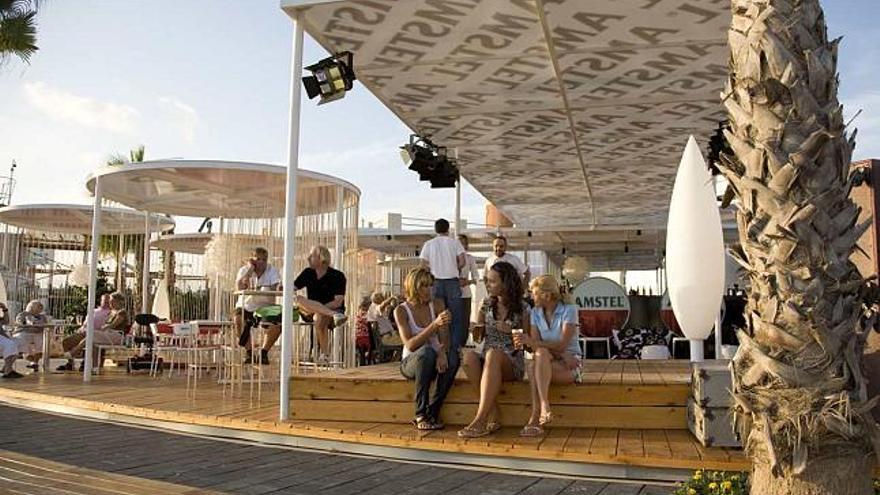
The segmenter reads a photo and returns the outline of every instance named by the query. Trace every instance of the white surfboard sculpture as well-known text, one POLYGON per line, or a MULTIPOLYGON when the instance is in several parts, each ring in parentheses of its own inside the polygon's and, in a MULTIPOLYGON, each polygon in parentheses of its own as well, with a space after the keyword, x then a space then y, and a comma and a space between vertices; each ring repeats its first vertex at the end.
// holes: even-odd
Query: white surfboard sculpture
POLYGON ((680 162, 670 203, 666 243, 666 265, 669 297, 677 320, 684 334, 691 342, 691 361, 703 361, 703 342, 711 333, 722 302, 725 278, 725 258, 721 221, 711 176, 695 139, 690 136, 680 162))

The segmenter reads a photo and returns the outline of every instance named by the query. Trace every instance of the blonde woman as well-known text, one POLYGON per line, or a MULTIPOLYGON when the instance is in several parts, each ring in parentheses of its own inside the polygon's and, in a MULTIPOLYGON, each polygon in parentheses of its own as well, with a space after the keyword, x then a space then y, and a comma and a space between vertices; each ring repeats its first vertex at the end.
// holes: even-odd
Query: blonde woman
POLYGON ((450 344, 449 326, 452 316, 441 299, 433 299, 432 294, 434 278, 427 268, 421 267, 409 272, 404 283, 406 300, 393 311, 403 345, 403 357, 400 368, 402 375, 409 380, 415 380, 415 416, 413 422, 418 430, 441 430, 445 425, 439 420, 440 411, 447 394, 453 384, 459 365, 458 353, 447 355, 450 344), (431 386, 436 381, 434 396, 429 397, 431 386))
POLYGON ((530 419, 521 432, 521 436, 538 436, 544 433, 543 426, 551 422, 553 417, 549 400, 549 387, 551 383, 560 384, 568 384, 580 382, 582 356, 577 339, 578 329, 577 308, 564 302, 558 283, 552 276, 544 275, 534 279, 530 284, 530 289, 534 302, 534 307, 531 311, 531 333, 523 336, 523 344, 533 350, 533 360, 528 369, 532 403, 532 407, 530 419))

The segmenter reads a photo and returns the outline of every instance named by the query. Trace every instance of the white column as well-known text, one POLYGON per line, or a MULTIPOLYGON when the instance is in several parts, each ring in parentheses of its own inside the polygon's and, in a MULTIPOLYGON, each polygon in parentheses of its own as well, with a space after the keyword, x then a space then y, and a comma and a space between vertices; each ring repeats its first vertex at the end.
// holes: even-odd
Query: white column
POLYGON ((94 316, 95 304, 97 293, 97 271, 100 231, 101 217, 102 185, 100 176, 95 176, 95 183, 93 215, 91 237, 91 247, 89 265, 89 280, 87 306, 87 315, 85 361, 83 368, 83 382, 90 382, 93 364, 94 329, 95 331, 94 316))
POLYGON ((721 355, 722 345, 722 323, 721 316, 719 311, 715 321, 715 359, 718 360, 722 359, 722 353, 721 355))
POLYGON ((150 312, 150 237, 151 233, 150 218, 150 214, 147 210, 145 213, 145 229, 143 251, 143 263, 142 284, 143 288, 141 312, 145 314, 150 312))
POLYGON ((292 65, 291 69, 288 156, 288 168, 286 180, 285 231, 283 278, 283 299, 280 376, 280 396, 279 419, 284 422, 290 418, 290 375, 293 345, 293 327, 294 269, 294 244, 296 224, 296 212, 297 180, 300 126, 301 88, 303 49, 303 26, 300 11, 295 11, 294 16, 294 29, 292 43, 292 65))
POLYGON ((455 211, 454 226, 456 236, 461 235, 462 233, 461 208, 461 180, 460 176, 456 183, 455 207, 455 211))
POLYGON ((344 197, 344 190, 341 186, 337 186, 337 201, 336 224, 335 255, 336 256, 335 265, 336 269, 344 272, 344 255, 343 257, 344 241, 343 225, 344 219, 343 215, 344 197))

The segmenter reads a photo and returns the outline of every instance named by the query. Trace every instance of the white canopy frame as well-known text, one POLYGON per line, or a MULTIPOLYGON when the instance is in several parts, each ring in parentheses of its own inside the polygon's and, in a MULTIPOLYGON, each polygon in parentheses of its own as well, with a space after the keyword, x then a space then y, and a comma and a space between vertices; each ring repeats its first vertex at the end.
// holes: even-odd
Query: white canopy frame
MULTIPOLYGON (((281 232, 275 233, 284 241, 283 276, 283 309, 281 347, 281 404, 279 415, 283 418, 289 417, 289 391, 290 365, 293 355, 292 306, 294 286, 297 227, 318 229, 335 228, 334 256, 338 266, 343 266, 347 257, 356 262, 358 209, 360 190, 349 182, 327 175, 298 168, 298 132, 300 87, 297 72, 301 73, 302 45, 302 26, 293 42, 295 83, 291 85, 291 110, 291 132, 287 168, 271 165, 240 162, 172 160, 145 162, 129 167, 104 167, 89 177, 86 185, 95 195, 94 215, 99 221, 101 198, 105 197, 130 207, 173 215, 220 218, 220 231, 225 233, 236 219, 243 222, 252 219, 285 217, 281 232), (323 221, 331 213, 336 222, 323 221), (284 188, 278 186, 284 177, 284 188)), ((358 292, 356 280, 350 279, 347 293, 348 309, 356 306, 351 295, 358 292)), ((347 360, 353 359, 353 331, 352 339, 346 338, 344 352, 347 360)), ((91 356, 87 356, 86 370, 91 370, 91 356)), ((89 277, 93 285, 97 273, 93 270, 89 277)), ((83 379, 88 382, 90 374, 86 372, 83 379)), ((95 331, 89 325, 89 336, 95 331)))

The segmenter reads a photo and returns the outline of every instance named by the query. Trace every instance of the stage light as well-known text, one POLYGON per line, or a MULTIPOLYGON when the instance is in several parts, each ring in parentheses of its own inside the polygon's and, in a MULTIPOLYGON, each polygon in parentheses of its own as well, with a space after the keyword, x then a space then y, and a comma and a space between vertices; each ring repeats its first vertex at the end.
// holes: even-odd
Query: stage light
POLYGON ((419 173, 419 180, 429 181, 432 188, 454 188, 459 178, 459 171, 454 159, 449 157, 447 148, 438 146, 428 139, 414 134, 410 136, 410 142, 401 148, 400 156, 409 169, 419 173))
POLYGON ((353 83, 356 78, 353 68, 353 53, 346 51, 327 58, 304 68, 314 75, 301 78, 307 94, 310 99, 320 96, 319 105, 343 98, 346 92, 352 89, 353 83))

